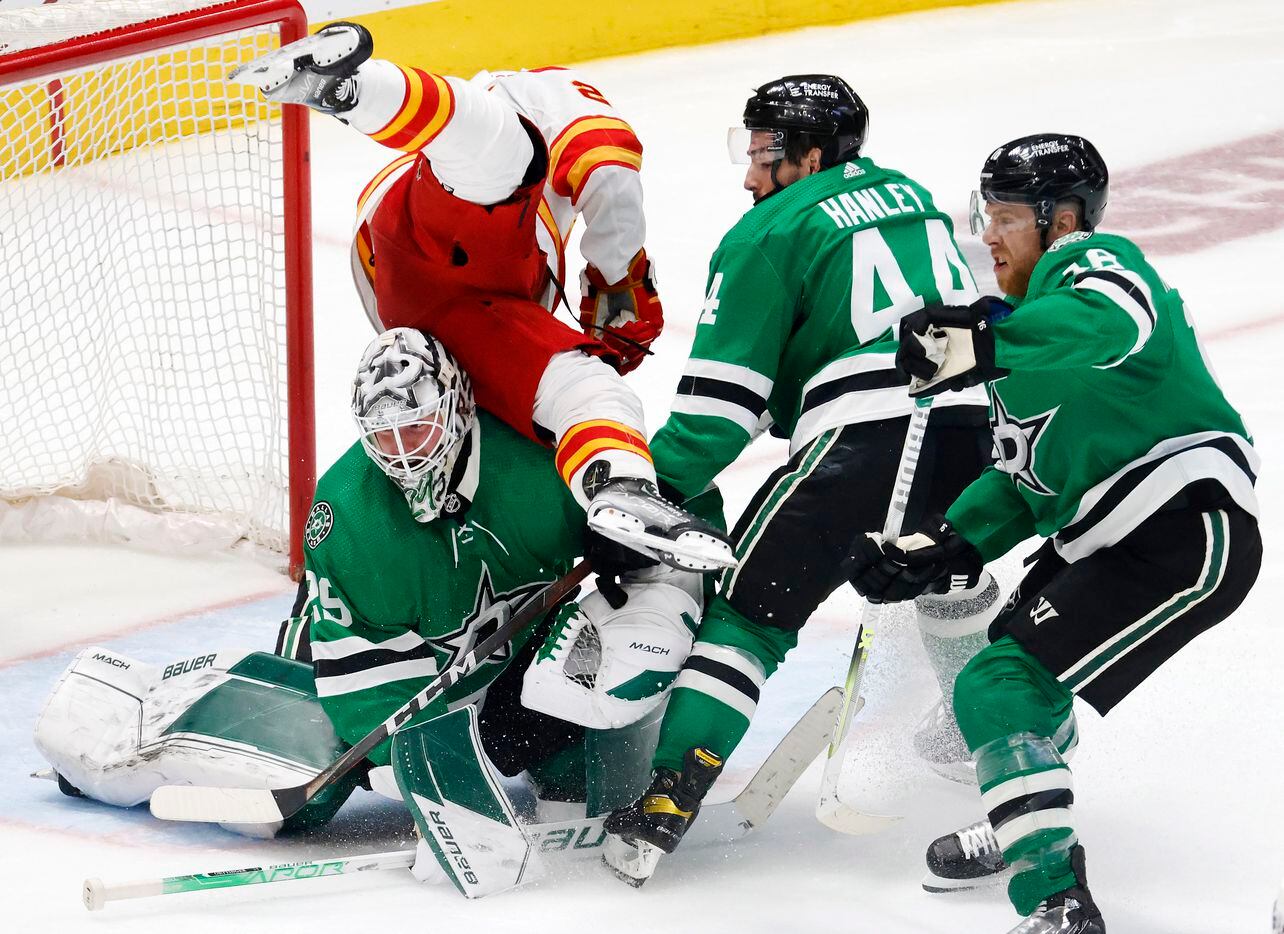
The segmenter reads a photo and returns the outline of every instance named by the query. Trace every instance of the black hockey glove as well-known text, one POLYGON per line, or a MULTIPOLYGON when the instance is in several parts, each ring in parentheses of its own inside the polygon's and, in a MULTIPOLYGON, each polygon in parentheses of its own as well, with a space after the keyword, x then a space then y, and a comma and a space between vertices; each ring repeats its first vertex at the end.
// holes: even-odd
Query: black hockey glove
POLYGON ((912 377, 909 395, 916 397, 962 389, 1006 376, 1009 371, 995 366, 995 346, 992 324, 1012 313, 1012 308, 1000 299, 985 296, 968 306, 931 306, 905 316, 900 320, 899 347, 896 357, 897 367, 912 377))
POLYGON ((894 603, 915 598, 925 593, 944 593, 976 587, 985 564, 976 548, 955 532, 948 520, 938 516, 924 531, 901 537, 892 543, 883 541, 880 533, 865 533, 853 545, 853 554, 844 562, 844 570, 857 591, 872 603, 894 603))

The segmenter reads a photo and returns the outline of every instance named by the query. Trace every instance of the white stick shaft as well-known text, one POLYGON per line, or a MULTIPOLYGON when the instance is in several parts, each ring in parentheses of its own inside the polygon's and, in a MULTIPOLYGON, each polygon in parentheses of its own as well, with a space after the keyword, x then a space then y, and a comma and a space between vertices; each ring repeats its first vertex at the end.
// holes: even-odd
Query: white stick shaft
MULTIPOLYGON (((881 612, 866 600, 862 608, 855 645, 846 677, 843 701, 835 723, 821 781, 817 812, 825 823, 834 823, 826 818, 841 806, 837 792, 846 755, 851 719, 863 704, 859 692, 873 639, 875 618, 881 612)), ((930 416, 932 397, 917 401, 912 412, 893 487, 883 529, 884 540, 894 540, 900 536, 930 416)))

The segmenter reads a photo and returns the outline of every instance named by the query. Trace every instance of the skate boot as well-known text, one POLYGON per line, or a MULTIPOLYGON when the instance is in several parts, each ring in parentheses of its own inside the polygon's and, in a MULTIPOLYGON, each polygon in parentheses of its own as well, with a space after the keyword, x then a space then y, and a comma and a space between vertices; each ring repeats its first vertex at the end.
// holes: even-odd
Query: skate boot
POLYGON ((921 718, 913 738, 913 744, 916 754, 937 774, 948 780, 975 786, 977 781, 974 761, 951 710, 943 698, 921 718))
POLYGON ((711 525, 666 500, 649 481, 632 477, 609 479, 593 495, 587 508, 587 524, 592 531, 610 541, 680 570, 702 572, 735 566, 737 562, 727 536, 711 525))
POLYGON ((927 871, 921 886, 928 892, 938 893, 964 890, 994 885, 1006 881, 1013 873, 1004 861, 988 820, 983 820, 957 831, 940 837, 929 846, 926 856, 927 871))
POLYGON ((605 821, 604 829, 630 843, 643 841, 657 847, 665 853, 672 853, 697 815, 702 800, 722 770, 724 760, 702 748, 697 747, 686 751, 681 774, 665 767, 656 770, 651 785, 637 801, 612 813, 605 821))
POLYGON ((603 823, 608 835, 603 851, 604 860, 617 877, 635 887, 640 887, 653 873, 662 854, 673 852, 698 813, 702 800, 722 770, 723 760, 698 746, 685 753, 682 773, 666 768, 656 769, 650 788, 635 802, 612 813, 603 823))
POLYGON ((373 39, 362 25, 346 22, 332 23, 315 34, 288 44, 240 66, 228 75, 228 81, 257 87, 268 100, 278 103, 302 104, 323 113, 337 115, 352 109, 358 101, 356 71, 373 53, 373 39))
POLYGON ((1105 934, 1106 930, 1101 914, 1087 888, 1085 872, 1085 859, 1083 847, 1077 844, 1071 851, 1071 863, 1076 879, 1076 885, 1050 897, 1040 904, 1033 914, 1019 924, 1008 934, 1105 934))

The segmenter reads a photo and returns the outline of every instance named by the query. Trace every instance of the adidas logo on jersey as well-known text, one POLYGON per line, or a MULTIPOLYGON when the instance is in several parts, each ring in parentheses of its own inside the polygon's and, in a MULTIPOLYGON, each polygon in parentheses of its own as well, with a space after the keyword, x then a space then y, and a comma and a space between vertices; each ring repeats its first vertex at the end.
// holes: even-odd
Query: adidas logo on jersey
POLYGON ((843 172, 843 178, 848 179, 862 176, 867 173, 864 168, 854 163, 850 162, 845 164, 843 172))

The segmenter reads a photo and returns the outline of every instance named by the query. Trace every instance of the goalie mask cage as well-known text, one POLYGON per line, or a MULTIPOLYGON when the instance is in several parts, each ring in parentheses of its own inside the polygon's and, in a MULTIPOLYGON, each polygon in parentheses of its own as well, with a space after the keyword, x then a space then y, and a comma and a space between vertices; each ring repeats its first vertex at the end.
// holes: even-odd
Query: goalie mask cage
POLYGON ((304 109, 267 104, 255 90, 223 80, 234 66, 307 34, 306 15, 295 0, 66 0, 0 12, 0 415, 0 540, 121 540, 169 551, 240 546, 289 554, 292 573, 300 568, 303 524, 315 485, 307 117, 304 109))

